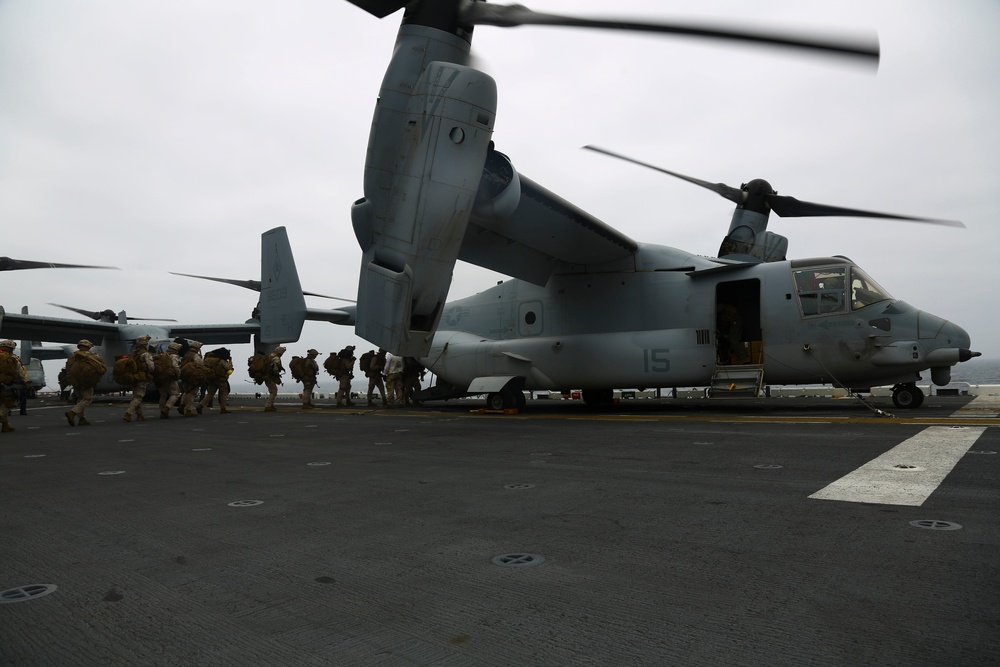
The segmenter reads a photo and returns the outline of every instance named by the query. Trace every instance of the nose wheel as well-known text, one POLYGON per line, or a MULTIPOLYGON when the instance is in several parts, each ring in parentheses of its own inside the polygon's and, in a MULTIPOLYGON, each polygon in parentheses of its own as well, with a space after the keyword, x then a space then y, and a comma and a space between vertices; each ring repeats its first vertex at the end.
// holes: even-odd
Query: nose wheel
POLYGON ((892 399, 895 406, 902 409, 914 409, 920 407, 924 400, 924 395, 921 389, 914 383, 906 383, 894 386, 892 390, 892 399))

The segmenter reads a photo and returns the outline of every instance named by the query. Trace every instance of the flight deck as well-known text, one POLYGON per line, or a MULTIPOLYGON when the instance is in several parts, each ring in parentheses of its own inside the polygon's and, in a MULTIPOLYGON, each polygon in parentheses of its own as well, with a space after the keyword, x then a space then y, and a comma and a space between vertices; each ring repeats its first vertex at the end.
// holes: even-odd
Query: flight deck
POLYGON ((525 665, 994 664, 1000 652, 1000 403, 995 396, 929 396, 921 410, 895 411, 889 398, 873 401, 885 416, 853 399, 682 400, 630 401, 597 413, 574 401, 531 401, 520 414, 480 413, 482 402, 459 401, 395 410, 329 407, 304 412, 288 399, 266 414, 259 399, 236 399, 232 414, 122 422, 125 403, 98 401, 87 410, 92 426, 70 428, 58 401, 34 401, 29 415, 11 420, 17 431, 0 436, 3 547, 0 551, 0 665, 525 665))

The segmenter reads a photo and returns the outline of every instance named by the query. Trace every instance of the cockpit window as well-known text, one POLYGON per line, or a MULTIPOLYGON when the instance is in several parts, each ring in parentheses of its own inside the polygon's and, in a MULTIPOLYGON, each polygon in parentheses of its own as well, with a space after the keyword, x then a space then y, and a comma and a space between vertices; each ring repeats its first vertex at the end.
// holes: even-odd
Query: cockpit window
POLYGON ((893 299, 893 297, 873 280, 863 271, 856 266, 851 268, 851 299, 852 309, 856 310, 879 302, 893 299))
POLYGON ((793 272, 798 297, 803 316, 812 316, 846 312, 845 288, 847 270, 845 266, 813 269, 806 269, 793 272))

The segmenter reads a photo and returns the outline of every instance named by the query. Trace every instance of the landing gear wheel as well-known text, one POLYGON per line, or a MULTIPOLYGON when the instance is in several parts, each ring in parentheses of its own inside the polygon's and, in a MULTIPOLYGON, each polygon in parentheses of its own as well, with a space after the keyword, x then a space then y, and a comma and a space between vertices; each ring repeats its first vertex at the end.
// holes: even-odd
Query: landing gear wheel
POLYGON ((488 393, 486 400, 487 408, 491 410, 502 410, 505 406, 505 399, 502 393, 498 392, 488 393))
POLYGON ((892 399, 895 406, 902 409, 915 409, 921 406, 924 400, 924 395, 921 389, 911 382, 906 384, 898 385, 893 388, 892 399))

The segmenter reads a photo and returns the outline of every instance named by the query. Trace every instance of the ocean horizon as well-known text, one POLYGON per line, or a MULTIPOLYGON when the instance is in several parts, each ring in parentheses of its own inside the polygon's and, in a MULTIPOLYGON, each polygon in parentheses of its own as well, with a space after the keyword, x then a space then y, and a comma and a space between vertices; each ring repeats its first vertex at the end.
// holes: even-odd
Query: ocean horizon
MULTIPOLYGON (((967 383, 971 385, 1000 385, 1000 359, 986 359, 979 357, 958 364, 952 368, 951 383, 967 383)), ((923 373, 925 380, 930 381, 930 373, 923 373)))

